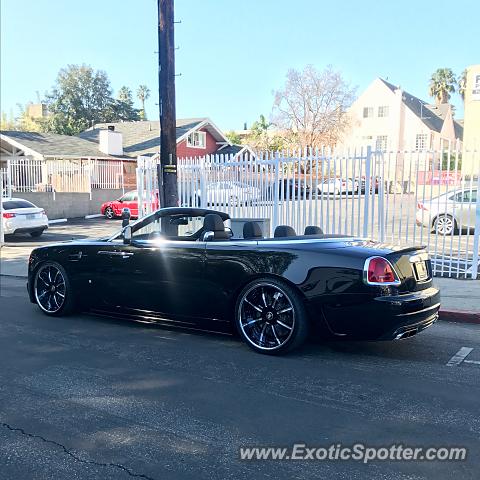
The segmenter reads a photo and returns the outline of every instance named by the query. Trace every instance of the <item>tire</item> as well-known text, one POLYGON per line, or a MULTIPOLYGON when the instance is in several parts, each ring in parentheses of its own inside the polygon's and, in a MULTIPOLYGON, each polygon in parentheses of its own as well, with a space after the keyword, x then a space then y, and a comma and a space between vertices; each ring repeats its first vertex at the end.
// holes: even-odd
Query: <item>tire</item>
POLYGON ((303 301, 299 293, 285 282, 270 278, 259 278, 249 283, 239 294, 235 308, 235 325, 242 339, 250 348, 259 353, 274 355, 282 354, 297 348, 305 342, 309 329, 309 323, 303 301))
POLYGON ((457 228, 457 225, 455 220, 452 216, 448 215, 439 215, 434 222, 434 231, 440 235, 444 235, 446 236, 453 235, 457 228))
POLYGON ((39 237, 43 234, 44 230, 39 230, 31 232, 30 231, 30 236, 34 238, 38 238, 39 237))
POLYGON ((107 219, 111 220, 115 218, 115 214, 114 210, 110 207, 107 207, 105 210, 104 214, 107 219))
POLYGON ((33 291, 36 302, 42 312, 50 316, 66 316, 74 310, 74 301, 72 289, 66 271, 61 265, 56 262, 45 262, 39 266, 34 276, 33 291))

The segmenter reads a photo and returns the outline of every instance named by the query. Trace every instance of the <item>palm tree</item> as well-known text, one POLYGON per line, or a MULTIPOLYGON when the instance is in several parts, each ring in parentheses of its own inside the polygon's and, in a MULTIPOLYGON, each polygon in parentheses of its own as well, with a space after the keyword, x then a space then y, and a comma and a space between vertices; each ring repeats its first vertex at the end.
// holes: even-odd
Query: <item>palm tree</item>
POLYGON ((432 97, 434 97, 437 104, 443 104, 448 103, 451 96, 450 93, 455 93, 455 87, 457 83, 456 78, 453 72, 450 68, 438 68, 432 75, 430 80, 429 95, 432 97))
POLYGON ((458 91, 463 101, 465 100, 466 85, 467 79, 467 70, 465 69, 458 78, 457 83, 458 87, 458 91))
POLYGON ((145 103, 145 102, 150 96, 150 89, 145 85, 140 85, 137 90, 137 97, 140 101, 142 105, 141 111, 140 114, 142 120, 146 120, 145 103))

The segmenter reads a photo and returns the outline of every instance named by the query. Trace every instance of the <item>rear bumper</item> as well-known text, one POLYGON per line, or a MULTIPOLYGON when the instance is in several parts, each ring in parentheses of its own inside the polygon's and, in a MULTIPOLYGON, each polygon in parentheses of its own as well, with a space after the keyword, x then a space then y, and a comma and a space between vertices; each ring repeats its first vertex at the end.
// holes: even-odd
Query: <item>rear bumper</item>
POLYGON ((45 230, 47 230, 48 226, 49 225, 39 225, 35 227, 26 227, 16 228, 14 232, 11 233, 26 233, 39 232, 45 230))
POLYGON ((325 319, 330 330, 336 335, 367 340, 390 340, 406 338, 430 326, 437 320, 440 307, 440 293, 437 288, 431 287, 424 290, 407 294, 391 296, 383 296, 372 298, 364 302, 352 305, 335 307, 324 306, 325 319))
POLYGON ((8 235, 11 234, 32 233, 32 232, 43 231, 47 229, 48 229, 48 224, 42 224, 44 225, 39 225, 26 227, 14 228, 5 231, 4 233, 8 235))

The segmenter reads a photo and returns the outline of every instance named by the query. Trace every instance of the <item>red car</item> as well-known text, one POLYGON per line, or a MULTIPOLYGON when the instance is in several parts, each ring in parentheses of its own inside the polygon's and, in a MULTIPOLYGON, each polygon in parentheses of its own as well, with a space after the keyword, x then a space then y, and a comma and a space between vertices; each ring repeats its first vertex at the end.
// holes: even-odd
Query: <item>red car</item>
MULTIPOLYGON (((138 218, 138 195, 136 190, 125 193, 125 194, 118 199, 113 201, 105 202, 101 207, 101 214, 109 219, 113 219, 121 216, 123 208, 130 208, 131 218, 138 218)), ((152 206, 154 210, 159 209, 158 197, 158 193, 156 193, 156 200, 152 206)))

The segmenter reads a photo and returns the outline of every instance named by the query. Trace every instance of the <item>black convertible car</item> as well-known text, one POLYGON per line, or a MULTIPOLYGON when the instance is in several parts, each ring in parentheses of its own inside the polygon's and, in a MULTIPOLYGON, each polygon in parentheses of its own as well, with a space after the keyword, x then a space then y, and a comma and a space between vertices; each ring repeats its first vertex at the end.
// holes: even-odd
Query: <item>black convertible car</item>
POLYGON ((432 286, 431 263, 423 248, 389 246, 358 238, 322 234, 318 227, 310 227, 300 236, 289 226, 277 226, 273 238, 263 238, 258 223, 245 223, 243 239, 232 238, 232 231, 224 224, 230 219, 226 213, 196 208, 164 208, 127 226, 111 238, 60 243, 34 249, 29 260, 28 290, 31 301, 48 315, 65 315, 76 308, 106 315, 195 329, 225 332, 237 331, 246 343, 256 351, 271 354, 284 352, 300 345, 314 328, 333 336, 370 340, 402 339, 414 335, 436 321, 440 304, 439 291, 432 286))

